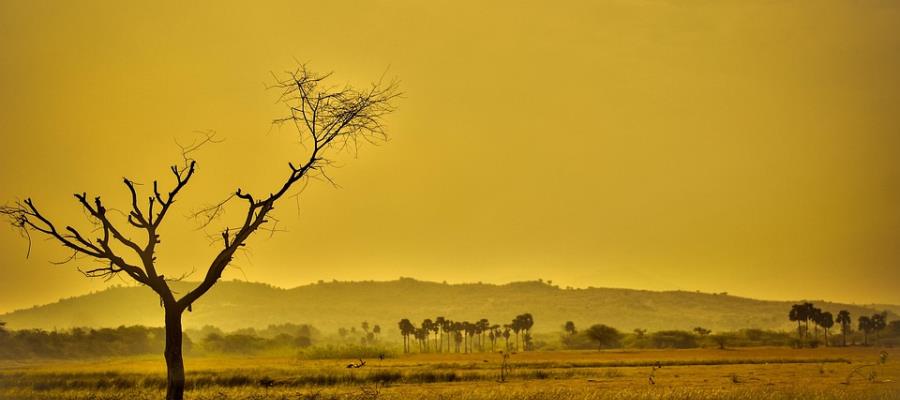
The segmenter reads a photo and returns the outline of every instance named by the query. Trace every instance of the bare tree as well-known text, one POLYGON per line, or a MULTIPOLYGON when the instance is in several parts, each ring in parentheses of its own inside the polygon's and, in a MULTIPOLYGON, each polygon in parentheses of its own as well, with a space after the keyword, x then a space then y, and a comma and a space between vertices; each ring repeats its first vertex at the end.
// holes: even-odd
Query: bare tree
POLYGON ((274 124, 288 124, 296 129, 306 150, 296 161, 288 163, 289 169, 281 184, 266 196, 255 196, 239 188, 224 201, 197 214, 208 218, 206 224, 220 215, 226 203, 236 199, 245 201, 246 209, 239 226, 224 228, 221 233, 221 249, 211 261, 202 282, 179 298, 169 287, 169 281, 157 268, 155 252, 160 240, 160 228, 178 196, 194 176, 198 164, 188 155, 194 148, 184 148, 184 165, 170 167, 175 181, 167 192, 155 180, 145 203, 132 180, 125 178, 123 182, 131 196, 130 211, 121 218, 110 212, 99 196, 92 199, 85 193, 74 195, 100 235, 96 239, 71 226, 58 223, 43 213, 31 198, 0 209, 27 238, 30 254, 32 233, 49 237, 74 252, 69 261, 82 261, 85 257, 102 262, 102 266, 82 270, 85 276, 91 278, 108 278, 123 274, 155 291, 165 311, 166 345, 164 353, 168 371, 167 400, 179 400, 183 398, 185 380, 182 353, 182 313, 215 285, 231 262, 236 252, 244 246, 249 238, 272 218, 270 214, 277 203, 303 184, 299 182, 315 177, 330 181, 325 171, 335 153, 347 149, 355 151, 362 142, 372 143, 386 140, 382 118, 393 111, 393 102, 399 94, 396 83, 375 83, 365 90, 326 86, 330 74, 315 74, 303 66, 275 77, 273 89, 279 91, 279 99, 288 109, 289 115, 275 120, 274 124), (142 244, 131 236, 134 232, 145 237, 142 244))

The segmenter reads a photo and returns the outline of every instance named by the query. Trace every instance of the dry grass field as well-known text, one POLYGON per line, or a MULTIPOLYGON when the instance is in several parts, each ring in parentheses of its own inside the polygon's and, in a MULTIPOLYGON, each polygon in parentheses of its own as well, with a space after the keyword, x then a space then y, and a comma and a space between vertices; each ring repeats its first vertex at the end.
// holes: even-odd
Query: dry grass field
MULTIPOLYGON (((900 363, 889 348, 886 363, 879 363, 882 348, 830 348, 808 349, 770 348, 745 348, 726 350, 704 349, 677 350, 532 352, 513 354, 510 358, 511 372, 505 382, 499 382, 502 356, 495 353, 456 354, 419 354, 384 360, 369 359, 363 368, 346 369, 349 360, 308 360, 286 357, 207 357, 186 359, 188 399, 564 399, 900 399, 900 363)), ((0 362, 0 399, 156 399, 164 397, 164 366, 161 356, 73 361, 0 362)))

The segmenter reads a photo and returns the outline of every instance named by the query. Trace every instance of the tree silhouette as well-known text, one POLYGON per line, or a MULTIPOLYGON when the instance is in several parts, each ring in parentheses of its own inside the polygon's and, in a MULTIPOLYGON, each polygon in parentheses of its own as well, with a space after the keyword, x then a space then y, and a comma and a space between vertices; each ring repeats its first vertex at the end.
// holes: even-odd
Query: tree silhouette
POLYGON ((825 340, 824 338, 826 347, 829 346, 829 342, 828 338, 829 330, 833 326, 835 322, 833 316, 831 312, 825 311, 820 314, 818 324, 822 326, 824 330, 825 340))
POLYGON ((246 202, 246 211, 238 227, 227 227, 221 232, 222 248, 210 263, 201 283, 180 297, 169 288, 172 280, 161 273, 156 262, 156 248, 161 242, 160 230, 178 196, 194 176, 198 164, 189 156, 194 147, 183 149, 184 165, 170 167, 175 182, 166 190, 155 180, 144 207, 134 181, 126 178, 122 181, 130 194, 131 202, 122 222, 98 196, 90 198, 86 192, 73 195, 96 228, 88 235, 70 225, 60 224, 44 213, 31 198, 0 209, 29 241, 29 254, 31 247, 30 235, 35 234, 52 239, 73 252, 71 260, 76 261, 83 257, 99 261, 103 266, 82 270, 85 276, 91 278, 109 278, 122 274, 152 289, 158 296, 165 311, 166 345, 164 353, 167 366, 167 399, 182 400, 185 382, 182 349, 182 313, 191 310, 194 302, 210 290, 218 281, 238 250, 244 247, 251 236, 272 219, 271 213, 279 201, 313 175, 329 180, 324 170, 330 163, 329 158, 342 149, 353 148, 359 143, 381 141, 386 138, 382 123, 382 118, 393 110, 392 102, 398 95, 395 84, 374 84, 364 91, 351 88, 335 89, 325 83, 331 74, 319 75, 301 67, 276 78, 272 88, 279 91, 279 99, 287 108, 289 115, 275 120, 275 124, 288 124, 296 128, 307 151, 296 163, 291 162, 283 181, 267 195, 256 196, 238 189, 226 200, 197 215, 209 217, 208 223, 221 214, 226 202, 236 198, 246 202), (147 238, 143 244, 133 239, 132 230, 147 238), (96 232, 100 237, 91 237, 96 232))
POLYGON ((489 319, 483 318, 478 321, 477 325, 477 329, 479 336, 479 346, 481 351, 484 351, 484 338, 490 327, 489 319))
POLYGON ((590 327, 586 332, 587 337, 598 344, 598 348, 602 349, 605 347, 614 347, 618 345, 621 335, 615 328, 601 324, 597 324, 590 327))
POLYGON ((506 351, 509 351, 510 349, 509 339, 511 335, 510 332, 510 328, 508 325, 504 325, 502 336, 504 338, 506 351))
POLYGON ((434 328, 434 322, 430 319, 424 319, 421 325, 421 328, 426 337, 424 344, 425 351, 427 351, 429 346, 427 340, 430 336, 431 333, 434 328))
POLYGON ((531 337, 530 332, 534 324, 533 316, 529 313, 525 313, 520 316, 521 318, 521 326, 527 337, 526 343, 525 350, 528 350, 530 346, 530 341, 531 337))
POLYGON ((818 342, 818 328, 821 324, 822 318, 822 310, 813 306, 809 303, 809 310, 808 308, 809 316, 809 320, 813 321, 814 327, 814 339, 818 342))
POLYGON ((440 332, 439 342, 436 336, 436 348, 437 352, 442 352, 443 344, 443 338, 445 330, 446 319, 442 315, 435 318, 435 326, 440 332))
MULTIPOLYGON (((442 324, 442 329, 443 333, 447 336, 447 353, 451 352, 451 333, 453 325, 453 321, 445 318, 444 322, 442 324)), ((443 347, 443 342, 440 346, 443 347)))
POLYGON ((527 313, 516 316, 508 326, 512 329, 516 336, 516 348, 517 352, 520 348, 519 339, 520 332, 526 333, 533 325, 533 318, 530 313, 527 313))
POLYGON ((473 341, 475 333, 475 325, 467 321, 463 321, 463 325, 465 336, 465 352, 467 353, 471 351, 473 347, 473 341))
POLYGON ((871 322, 872 330, 876 335, 876 343, 880 342, 880 332, 885 329, 887 325, 886 320, 887 316, 887 312, 885 310, 884 312, 871 315, 871 322))
POLYGON ((399 320, 398 326, 404 343, 404 353, 409 353, 409 337, 415 330, 415 328, 409 319, 404 319, 399 320))
POLYGON ((568 335, 570 337, 574 336, 577 332, 576 327, 573 321, 566 321, 564 328, 565 331, 568 335))
POLYGON ((847 335, 851 328, 852 320, 849 311, 845 310, 840 310, 837 315, 836 322, 840 324, 843 337, 843 346, 847 346, 847 341, 846 343, 847 335))
POLYGON ((710 334, 711 330, 701 327, 694 327, 693 331, 698 334, 701 338, 706 336, 710 334))
POLYGON ((797 326, 798 338, 802 340, 803 336, 803 332, 801 324, 801 321, 806 321, 807 317, 805 307, 801 304, 794 304, 791 309, 789 313, 789 321, 797 321, 797 326))
POLYGON ((496 324, 490 326, 490 330, 491 350, 493 352, 497 350, 495 350, 496 342, 500 336, 500 325, 496 324))
POLYGON ((431 331, 434 335, 434 350, 432 351, 439 352, 440 350, 438 340, 438 335, 441 329, 441 325, 437 322, 433 322, 431 326, 431 331))
POLYGON ((864 345, 868 346, 868 337, 869 333, 873 330, 873 324, 871 318, 867 316, 860 316, 858 319, 858 330, 864 333, 864 345))

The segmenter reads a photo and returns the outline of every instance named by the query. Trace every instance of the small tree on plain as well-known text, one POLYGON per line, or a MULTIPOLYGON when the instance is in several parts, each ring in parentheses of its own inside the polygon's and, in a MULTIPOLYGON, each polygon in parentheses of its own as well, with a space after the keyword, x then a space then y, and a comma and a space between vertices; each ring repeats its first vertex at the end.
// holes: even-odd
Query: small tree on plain
POLYGON ((576 327, 573 321, 567 321, 564 326, 564 329, 566 333, 570 336, 574 336, 577 332, 576 327))
POLYGON ((597 324, 592 326, 586 331, 586 335, 593 341, 597 343, 599 349, 614 347, 618 347, 622 335, 617 329, 603 324, 597 324))
POLYGON ((392 101, 398 96, 397 85, 377 83, 364 90, 349 88, 335 89, 325 84, 331 74, 319 75, 301 67, 276 78, 272 89, 279 90, 279 100, 287 107, 288 115, 273 122, 280 124, 288 124, 296 129, 307 149, 295 162, 290 162, 283 181, 267 195, 259 196, 238 189, 227 199, 202 214, 208 216, 219 216, 228 200, 238 199, 246 202, 246 211, 238 227, 224 229, 221 233, 221 250, 212 259, 200 284, 180 297, 168 285, 173 279, 165 277, 156 262, 156 249, 160 242, 162 225, 179 195, 195 175, 197 164, 188 154, 196 148, 184 149, 184 165, 170 167, 175 181, 167 191, 157 180, 152 183, 152 192, 142 198, 134 182, 126 177, 123 182, 131 196, 130 209, 119 219, 98 196, 90 198, 86 192, 73 195, 97 230, 86 234, 70 225, 62 224, 43 212, 31 198, 0 209, 29 241, 30 254, 32 233, 49 238, 73 252, 72 261, 85 257, 101 262, 103 266, 90 268, 82 271, 88 278, 109 278, 122 274, 152 289, 158 296, 165 311, 166 343, 164 354, 167 366, 167 400, 182 400, 185 382, 182 352, 182 314, 215 285, 231 262, 235 253, 246 245, 249 238, 272 219, 271 212, 279 202, 312 176, 328 179, 324 172, 336 152, 364 142, 377 142, 386 139, 382 119, 393 110, 392 101), (144 241, 133 239, 138 235, 145 237, 144 241))

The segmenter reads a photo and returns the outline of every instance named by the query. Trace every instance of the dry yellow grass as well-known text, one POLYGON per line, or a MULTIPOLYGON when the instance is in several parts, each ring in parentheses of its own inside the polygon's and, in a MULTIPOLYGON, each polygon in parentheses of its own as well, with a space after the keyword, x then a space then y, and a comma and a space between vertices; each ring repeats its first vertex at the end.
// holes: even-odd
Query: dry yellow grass
MULTIPOLYGON (((186 396, 192 399, 591 399, 719 399, 821 399, 900 399, 900 360, 888 358, 887 363, 869 367, 862 366, 877 363, 881 348, 823 348, 817 349, 747 348, 730 350, 700 349, 683 350, 534 352, 514 354, 511 380, 498 383, 500 355, 488 353, 464 354, 419 354, 384 360, 369 360, 366 367, 356 370, 344 368, 348 360, 304 360, 288 357, 211 357, 187 359, 189 389, 186 396), (260 379, 272 379, 276 384, 269 389, 259 386, 260 379), (855 370, 850 382, 846 385, 847 377, 855 370)), ((0 399, 152 399, 161 397, 164 368, 161 357, 141 357, 79 361, 0 362, 0 399)))

